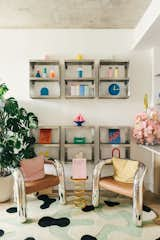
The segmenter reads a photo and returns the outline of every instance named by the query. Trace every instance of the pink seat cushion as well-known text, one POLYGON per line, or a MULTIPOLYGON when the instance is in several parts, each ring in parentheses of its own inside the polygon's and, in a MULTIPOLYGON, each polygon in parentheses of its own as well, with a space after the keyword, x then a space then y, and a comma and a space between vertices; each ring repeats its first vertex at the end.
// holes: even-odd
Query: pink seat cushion
POLYGON ((21 169, 25 179, 25 181, 33 181, 44 178, 45 177, 44 168, 44 158, 43 156, 39 156, 31 159, 25 159, 21 160, 21 169))

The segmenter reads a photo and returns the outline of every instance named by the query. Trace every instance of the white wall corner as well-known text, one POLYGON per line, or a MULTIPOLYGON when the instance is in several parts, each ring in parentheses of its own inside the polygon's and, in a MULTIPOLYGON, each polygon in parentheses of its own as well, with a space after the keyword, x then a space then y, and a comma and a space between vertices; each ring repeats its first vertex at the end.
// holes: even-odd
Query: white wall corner
POLYGON ((142 46, 142 43, 144 38, 147 33, 152 27, 157 18, 160 17, 160 0, 152 0, 151 3, 142 17, 138 23, 135 29, 134 30, 134 39, 132 47, 132 49, 135 49, 139 48, 139 45, 142 46))

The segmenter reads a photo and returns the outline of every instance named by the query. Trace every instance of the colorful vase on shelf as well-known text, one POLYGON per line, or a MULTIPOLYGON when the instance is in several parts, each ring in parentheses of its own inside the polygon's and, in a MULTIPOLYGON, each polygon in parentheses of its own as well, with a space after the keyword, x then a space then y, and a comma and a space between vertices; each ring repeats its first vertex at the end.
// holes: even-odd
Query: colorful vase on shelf
POLYGON ((43 78, 47 78, 48 77, 47 74, 47 68, 45 66, 42 71, 42 76, 43 78))
POLYGON ((111 78, 113 77, 113 68, 111 67, 109 67, 107 73, 108 77, 111 78))
POLYGON ((75 122, 77 126, 82 126, 82 125, 85 121, 84 117, 80 114, 79 114, 74 118, 74 122, 75 122))
POLYGON ((118 78, 119 74, 119 68, 117 67, 115 67, 114 73, 114 77, 117 78, 118 78))
POLYGON ((55 78, 56 74, 54 70, 51 70, 49 75, 51 79, 52 78, 55 78))

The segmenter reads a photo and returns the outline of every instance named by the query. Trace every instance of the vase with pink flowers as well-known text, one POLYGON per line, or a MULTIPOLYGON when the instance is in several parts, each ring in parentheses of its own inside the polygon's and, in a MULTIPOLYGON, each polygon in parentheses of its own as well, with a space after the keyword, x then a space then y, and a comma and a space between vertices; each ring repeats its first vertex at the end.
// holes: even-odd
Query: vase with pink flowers
POLYGON ((143 112, 140 113, 136 115, 134 127, 133 132, 133 137, 137 140, 135 141, 139 144, 151 145, 160 144, 160 112, 158 111, 154 108, 148 108, 147 111, 143 112))

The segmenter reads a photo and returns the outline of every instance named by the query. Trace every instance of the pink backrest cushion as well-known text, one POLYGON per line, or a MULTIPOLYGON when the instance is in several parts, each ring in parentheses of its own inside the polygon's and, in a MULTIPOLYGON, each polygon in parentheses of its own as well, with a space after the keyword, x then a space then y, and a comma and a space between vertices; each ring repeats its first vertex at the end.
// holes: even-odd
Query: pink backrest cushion
POLYGON ((45 177, 44 168, 44 158, 43 156, 39 156, 31 159, 22 159, 21 162, 21 170, 24 176, 26 182, 27 181, 33 181, 44 178, 45 177))

